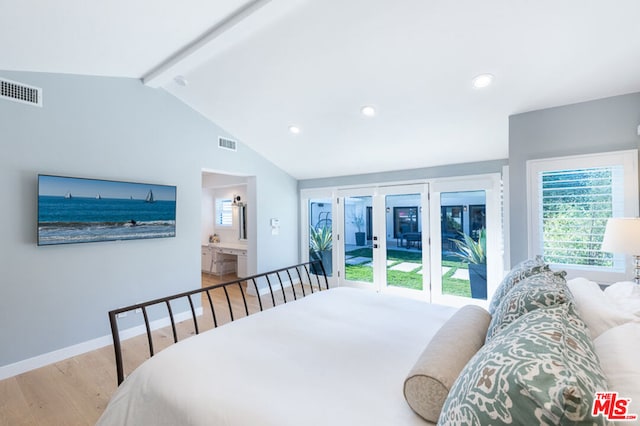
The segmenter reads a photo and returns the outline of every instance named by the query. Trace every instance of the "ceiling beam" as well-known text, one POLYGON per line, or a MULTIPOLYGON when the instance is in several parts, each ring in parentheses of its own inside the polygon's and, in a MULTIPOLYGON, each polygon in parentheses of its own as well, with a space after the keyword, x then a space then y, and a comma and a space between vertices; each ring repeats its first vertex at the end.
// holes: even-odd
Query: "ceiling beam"
POLYGON ((176 76, 184 73, 208 59, 210 55, 207 48, 211 46, 217 38, 250 16, 272 0, 252 0, 242 6, 223 19, 202 36, 197 39, 173 55, 144 75, 141 80, 146 85, 152 87, 161 87, 172 81, 176 76))

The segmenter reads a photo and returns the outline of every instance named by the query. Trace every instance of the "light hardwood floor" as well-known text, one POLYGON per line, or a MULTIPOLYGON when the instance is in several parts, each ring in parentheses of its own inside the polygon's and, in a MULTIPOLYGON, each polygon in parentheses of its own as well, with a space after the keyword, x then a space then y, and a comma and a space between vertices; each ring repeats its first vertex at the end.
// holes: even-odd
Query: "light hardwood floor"
MULTIPOLYGON (((109 346, 71 358, 4 380, 0 382, 0 425, 94 425, 102 413, 116 388, 116 377, 113 347, 109 346)), ((148 357, 148 350, 145 334, 123 342, 123 353, 125 368, 125 374, 129 374, 133 369, 148 357)), ((174 342, 169 328, 154 331, 154 346, 159 350, 174 342)), ((239 312, 238 316, 244 316, 244 308, 242 299, 237 288, 230 290, 234 312, 239 312)), ((203 296, 204 315, 199 323, 203 329, 212 328, 213 324, 211 313, 205 296, 203 296)), ((235 279, 234 275, 219 277, 203 274, 203 287, 235 279)), ((193 333, 193 321, 186 321, 178 325, 178 333, 180 341, 193 333)), ((250 314, 259 310, 257 299, 251 296, 247 300, 250 314)), ((228 311, 223 309, 217 313, 219 325, 229 321, 228 311)), ((271 299, 263 296, 262 300, 266 310, 271 305, 271 299)), ((222 294, 212 294, 215 300, 222 301, 222 294)))

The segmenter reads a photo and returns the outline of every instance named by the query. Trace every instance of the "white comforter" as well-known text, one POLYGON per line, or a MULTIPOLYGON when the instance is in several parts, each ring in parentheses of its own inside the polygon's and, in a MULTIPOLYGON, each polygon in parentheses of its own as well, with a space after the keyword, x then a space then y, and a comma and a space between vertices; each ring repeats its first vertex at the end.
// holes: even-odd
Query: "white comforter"
POLYGON ((98 424, 103 425, 232 425, 237 426, 260 425, 425 425, 424 421, 411 411, 403 397, 403 382, 410 369, 435 332, 454 313, 455 309, 407 299, 347 288, 336 288, 244 318, 181 342, 161 352, 135 370, 118 389, 98 424))

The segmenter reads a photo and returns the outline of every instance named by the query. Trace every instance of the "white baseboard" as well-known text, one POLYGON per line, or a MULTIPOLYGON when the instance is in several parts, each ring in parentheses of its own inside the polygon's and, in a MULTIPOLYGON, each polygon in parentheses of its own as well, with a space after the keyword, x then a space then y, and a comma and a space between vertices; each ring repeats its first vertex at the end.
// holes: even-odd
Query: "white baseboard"
MULTIPOLYGON (((110 345, 113 343, 111 334, 100 337, 40 355, 0 367, 0 380, 6 379, 68 358, 92 351, 110 345)), ((146 333, 145 325, 141 325, 120 331, 120 336, 122 341, 146 333)), ((170 325, 170 317, 166 317, 150 322, 150 329, 155 330, 170 325)), ((190 310, 173 315, 176 323, 192 319, 192 314, 190 310)), ((201 316, 203 311, 202 307, 196 308, 196 315, 201 316)))

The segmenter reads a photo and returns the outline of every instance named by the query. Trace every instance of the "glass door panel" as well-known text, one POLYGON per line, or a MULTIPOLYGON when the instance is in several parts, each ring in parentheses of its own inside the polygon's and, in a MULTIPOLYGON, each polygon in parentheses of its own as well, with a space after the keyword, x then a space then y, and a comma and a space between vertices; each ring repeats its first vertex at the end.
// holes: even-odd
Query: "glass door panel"
POLYGON ((331 277, 333 273, 333 237, 332 202, 331 198, 310 198, 308 202, 309 243, 308 246, 310 260, 321 260, 327 276, 331 277))
POLYGON ((373 255, 373 196, 348 196, 344 197, 343 245, 344 279, 348 281, 373 285, 374 281, 373 255))
POLYGON ((441 216, 441 258, 442 294, 476 299, 487 300, 486 266, 487 262, 486 245, 486 194, 485 190, 475 191, 444 192, 440 193, 441 216))
POLYGON ((417 290, 423 290, 423 278, 425 271, 423 267, 423 242, 421 218, 422 204, 420 193, 385 195, 385 205, 386 249, 385 264, 386 286, 417 290))
POLYGON ((380 216, 374 237, 378 236, 380 259, 376 266, 376 282, 380 291, 399 293, 405 296, 423 299, 429 299, 429 284, 430 278, 428 257, 429 237, 428 221, 429 214, 427 194, 429 187, 425 184, 412 184, 408 185, 387 186, 378 188, 377 197, 374 201, 379 207, 380 216))

